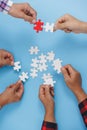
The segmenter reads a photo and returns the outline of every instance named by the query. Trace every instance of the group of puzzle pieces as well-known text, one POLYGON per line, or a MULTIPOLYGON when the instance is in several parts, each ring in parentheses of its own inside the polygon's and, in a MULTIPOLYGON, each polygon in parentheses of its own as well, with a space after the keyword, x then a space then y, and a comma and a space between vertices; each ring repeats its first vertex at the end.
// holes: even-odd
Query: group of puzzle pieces
POLYGON ((38 20, 34 25, 34 29, 37 33, 41 31, 43 31, 43 28, 47 33, 48 31, 53 32, 54 23, 50 24, 48 21, 45 26, 44 24, 45 23, 40 20, 38 20))
MULTIPOLYGON (((24 82, 29 78, 28 73, 29 72, 22 72, 20 76, 19 74, 19 79, 24 82)), ((14 63, 13 69, 18 72, 21 70, 21 65, 20 61, 18 61, 14 63)))
MULTIPOLYGON (((55 53, 52 51, 51 51, 46 54, 41 53, 41 54, 36 57, 36 56, 39 52, 40 51, 37 46, 33 47, 33 45, 29 50, 29 54, 31 55, 35 55, 35 58, 32 59, 32 63, 29 65, 31 66, 30 73, 26 72, 22 72, 20 76, 19 74, 19 79, 24 82, 26 82, 26 80, 30 77, 34 79, 34 78, 38 77, 38 73, 40 72, 44 74, 42 74, 43 84, 48 85, 55 86, 53 85, 57 82, 55 80, 54 82, 53 76, 49 73, 45 73, 48 69, 49 66, 47 65, 50 63, 54 70, 59 74, 61 71, 62 64, 62 60, 58 59, 60 58, 55 59, 55 53)), ((13 69, 18 72, 20 71, 21 67, 21 65, 19 61, 17 62, 15 62, 14 65, 13 69)))

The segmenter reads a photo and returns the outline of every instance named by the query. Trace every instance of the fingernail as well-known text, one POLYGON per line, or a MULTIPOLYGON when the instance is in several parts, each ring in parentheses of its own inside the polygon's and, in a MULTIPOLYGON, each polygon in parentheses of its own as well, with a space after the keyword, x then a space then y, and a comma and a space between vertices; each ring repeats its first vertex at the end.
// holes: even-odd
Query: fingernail
POLYGON ((33 18, 32 23, 35 24, 36 20, 34 19, 33 18))

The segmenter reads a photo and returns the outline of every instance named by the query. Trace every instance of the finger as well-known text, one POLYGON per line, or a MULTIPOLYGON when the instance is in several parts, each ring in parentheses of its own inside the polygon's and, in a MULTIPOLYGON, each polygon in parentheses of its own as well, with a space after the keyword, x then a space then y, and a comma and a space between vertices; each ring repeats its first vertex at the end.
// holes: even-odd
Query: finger
POLYGON ((39 91, 40 94, 43 95, 45 94, 45 85, 41 85, 39 91))
POLYGON ((66 27, 66 23, 59 23, 58 21, 58 23, 54 25, 53 31, 60 30, 64 30, 66 27))
POLYGON ((65 67, 67 70, 71 78, 75 75, 76 71, 77 73, 78 71, 74 69, 71 65, 66 65, 65 67))
POLYGON ((69 29, 67 28, 66 28, 63 30, 67 33, 73 32, 69 29))
POLYGON ((28 22, 32 23, 35 22, 32 16, 29 16, 24 13, 23 15, 23 19, 28 22))
POLYGON ((31 6, 30 12, 35 20, 37 19, 37 13, 31 6))
POLYGON ((64 78, 69 78, 70 77, 68 72, 66 68, 64 67, 62 67, 61 69, 62 75, 63 73, 64 78))
POLYGON ((4 60, 8 60, 7 63, 9 64, 8 62, 10 61, 10 65, 14 65, 14 59, 11 53, 10 53, 6 51, 5 50, 3 54, 4 56, 4 60))
POLYGON ((36 21, 37 14, 36 11, 31 8, 32 9, 29 9, 25 10, 25 14, 28 16, 32 17, 32 19, 33 19, 31 23, 34 24, 36 21))
POLYGON ((70 65, 66 65, 65 67, 71 75, 72 74, 74 73, 72 72, 76 72, 78 71, 74 69, 76 68, 74 68, 69 64, 70 65))
POLYGON ((6 59, 4 59, 3 62, 4 65, 13 65, 15 63, 8 58, 6 59))
POLYGON ((18 90, 22 84, 22 81, 20 80, 16 82, 13 87, 15 91, 19 91, 18 90))
POLYGON ((51 95, 50 90, 50 85, 46 85, 45 88, 45 96, 47 97, 51 95))
POLYGON ((52 87, 51 86, 50 91, 51 94, 54 98, 54 88, 52 87))
POLYGON ((43 85, 41 85, 39 89, 39 97, 40 99, 44 98, 45 94, 45 86, 43 85))
POLYGON ((72 31, 68 29, 64 29, 64 30, 66 33, 70 33, 72 31))
POLYGON ((66 20, 67 19, 63 16, 64 17, 59 18, 58 22, 60 23, 64 23, 66 20))
POLYGON ((16 92, 16 93, 20 99, 22 96, 24 91, 24 87, 22 83, 21 84, 16 92))

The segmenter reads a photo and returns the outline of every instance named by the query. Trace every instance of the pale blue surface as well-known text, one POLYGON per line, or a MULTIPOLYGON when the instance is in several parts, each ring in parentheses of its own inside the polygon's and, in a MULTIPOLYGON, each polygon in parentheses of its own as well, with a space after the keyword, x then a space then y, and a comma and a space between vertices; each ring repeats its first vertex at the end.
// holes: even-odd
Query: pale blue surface
MULTIPOLYGON (((7 15, 7 16, 0 13, 0 48, 3 48, 13 53, 14 56, 16 61, 18 60, 21 61, 22 65, 22 71, 29 71, 30 69, 30 64, 32 56, 29 56, 28 50, 31 45, 36 45, 40 48, 41 52, 49 52, 47 51, 53 50, 56 54, 56 58, 59 57, 63 60, 63 65, 70 64, 72 64, 75 68, 81 72, 83 79, 83 87, 86 92, 87 92, 87 41, 87 35, 83 34, 78 35, 74 34, 66 34, 63 32, 59 31, 55 33, 48 33, 42 32, 38 34, 35 33, 32 28, 32 25, 21 20, 13 18, 7 15)), ((42 82, 42 81, 40 77, 42 75, 38 75, 40 76, 34 80, 31 79, 24 85, 25 91, 22 99, 21 102, 9 105, 3 108, 0 112, 0 130, 40 130, 43 119, 44 114, 44 110, 43 107, 38 98, 38 94, 39 86, 42 82)), ((62 75, 57 75, 54 71, 50 69, 49 71, 53 73, 56 80, 57 80, 57 84, 55 85, 55 89, 56 117, 59 128, 59 130, 86 130, 80 114, 79 111, 77 102, 74 96, 71 92, 66 86, 62 75)), ((87 21, 87 1, 85 0, 86 1, 78 0, 80 1, 72 0, 26 0, 37 10, 38 14, 38 18, 42 19, 45 22, 55 22, 55 20, 66 13, 69 13, 78 18, 82 20, 87 21)), ((15 73, 11 67, 6 67, 2 69, 0 69, 0 92, 4 91, 5 88, 12 83, 16 82, 18 78, 18 73, 15 73)), ((15 2, 22 2, 25 0, 21 1, 17 1, 15 0, 15 2)))

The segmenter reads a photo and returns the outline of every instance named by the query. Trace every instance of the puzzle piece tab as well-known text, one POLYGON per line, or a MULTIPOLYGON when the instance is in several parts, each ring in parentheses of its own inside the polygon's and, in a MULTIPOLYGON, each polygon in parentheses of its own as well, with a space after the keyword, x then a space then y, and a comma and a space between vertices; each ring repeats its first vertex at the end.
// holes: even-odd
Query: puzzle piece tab
POLYGON ((43 30, 44 21, 43 23, 40 19, 34 24, 34 26, 35 24, 34 29, 37 33, 43 30))
POLYGON ((50 86, 54 87, 54 84, 57 82, 53 80, 53 76, 49 73, 48 74, 44 74, 42 78, 44 81, 44 83, 42 84, 47 85, 52 85, 50 86))
POLYGON ((37 73, 38 71, 34 68, 32 69, 31 70, 30 76, 33 78, 35 78, 39 75, 37 73))

